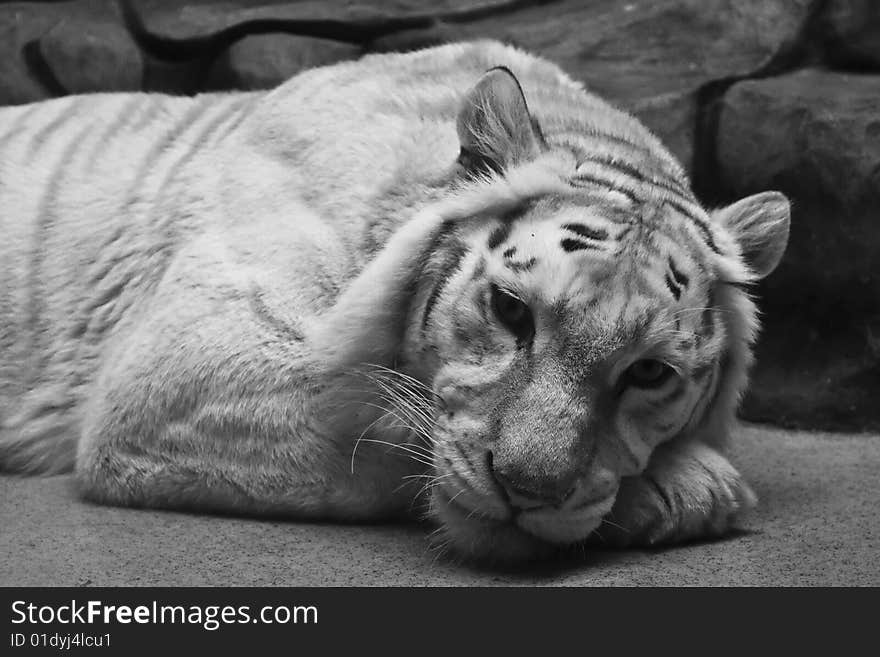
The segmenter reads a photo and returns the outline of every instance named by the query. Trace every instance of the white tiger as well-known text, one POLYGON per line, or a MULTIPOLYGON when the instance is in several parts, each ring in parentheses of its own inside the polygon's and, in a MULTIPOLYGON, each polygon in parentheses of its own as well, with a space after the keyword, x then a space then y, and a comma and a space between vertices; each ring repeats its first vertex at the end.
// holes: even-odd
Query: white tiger
POLYGON ((788 241, 789 203, 780 193, 761 193, 709 214, 699 205, 679 164, 638 121, 597 99, 549 62, 495 42, 473 42, 402 54, 378 55, 302 73, 271 92, 171 97, 135 93, 77 96, 0 110, 0 468, 23 472, 74 472, 84 497, 111 504, 286 515, 295 518, 362 520, 426 513, 438 526, 438 542, 460 556, 500 561, 530 560, 591 538, 609 544, 647 544, 721 534, 754 502, 754 494, 722 453, 744 387, 757 315, 744 287, 774 270, 788 241))

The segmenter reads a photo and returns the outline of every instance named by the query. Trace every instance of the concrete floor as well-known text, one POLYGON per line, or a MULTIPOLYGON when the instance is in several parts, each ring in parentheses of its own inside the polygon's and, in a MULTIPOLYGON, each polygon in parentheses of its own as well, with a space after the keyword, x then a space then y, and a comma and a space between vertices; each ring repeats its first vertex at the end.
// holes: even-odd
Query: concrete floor
POLYGON ((733 456, 762 500, 757 511, 743 523, 742 532, 726 540, 651 551, 594 551, 581 560, 515 572, 482 571, 435 560, 427 545, 424 526, 345 526, 309 524, 100 507, 77 500, 69 477, 19 479, 0 475, 0 585, 533 585, 880 585, 880 435, 852 435, 791 432, 759 427, 743 427, 733 456))

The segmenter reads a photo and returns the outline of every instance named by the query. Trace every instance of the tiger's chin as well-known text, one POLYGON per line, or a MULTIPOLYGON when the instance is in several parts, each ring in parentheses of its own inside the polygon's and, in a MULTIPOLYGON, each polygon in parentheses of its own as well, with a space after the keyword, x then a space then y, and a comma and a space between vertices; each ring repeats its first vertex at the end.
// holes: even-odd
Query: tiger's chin
POLYGON ((478 511, 470 510, 450 499, 439 487, 432 492, 430 514, 440 527, 435 534, 436 549, 445 554, 482 564, 506 566, 545 560, 563 552, 566 547, 586 540, 602 521, 600 515, 583 518, 554 518, 547 515, 531 513, 510 514, 505 518, 490 517, 478 511))

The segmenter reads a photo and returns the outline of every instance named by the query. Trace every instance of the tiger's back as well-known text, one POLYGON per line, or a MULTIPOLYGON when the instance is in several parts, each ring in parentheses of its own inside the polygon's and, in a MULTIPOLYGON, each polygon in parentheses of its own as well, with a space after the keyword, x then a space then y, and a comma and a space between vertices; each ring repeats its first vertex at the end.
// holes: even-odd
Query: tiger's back
POLYGON ((94 94, 0 109, 0 233, 0 356, 0 441, 26 442, 35 435, 45 435, 46 455, 28 453, 23 458, 53 461, 53 448, 68 449, 70 441, 58 440, 62 434, 75 435, 87 386, 92 382, 106 339, 131 307, 147 296, 180 234, 193 228, 186 223, 197 218, 164 210, 161 199, 172 197, 180 170, 199 151, 208 147, 243 116, 243 104, 251 97, 207 96, 192 99, 143 94, 94 94))

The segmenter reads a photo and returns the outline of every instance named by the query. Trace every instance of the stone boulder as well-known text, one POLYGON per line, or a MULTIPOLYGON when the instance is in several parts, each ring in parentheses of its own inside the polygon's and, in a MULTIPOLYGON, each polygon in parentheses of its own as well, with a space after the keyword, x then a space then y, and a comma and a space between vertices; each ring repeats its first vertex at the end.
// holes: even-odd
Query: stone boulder
POLYGON ((785 76, 737 83, 723 97, 718 126, 717 147, 719 186, 732 198, 767 189, 778 189, 793 198, 793 214, 789 248, 778 270, 760 288, 766 323, 753 389, 744 410, 750 418, 805 426, 880 426, 880 292, 880 77, 815 70, 803 70, 785 76))
POLYGON ((73 17, 59 22, 39 37, 38 45, 40 57, 64 91, 71 94, 105 91, 139 91, 142 85, 143 65, 142 55, 131 36, 120 23, 103 20, 94 20, 81 17, 73 17))
POLYGON ((19 104, 41 100, 67 94, 100 91, 132 91, 141 89, 143 65, 142 53, 122 23, 114 2, 107 0, 73 0, 68 2, 17 2, 0 4, 0 105, 19 104))
POLYGON ((247 36, 234 43, 217 58, 206 75, 203 88, 221 90, 236 89, 253 90, 273 88, 305 69, 357 58, 362 52, 358 46, 336 41, 276 33, 247 36))
POLYGON ((819 33, 825 53, 825 59, 837 67, 853 69, 880 69, 880 3, 875 0, 827 0, 819 16, 819 33))

